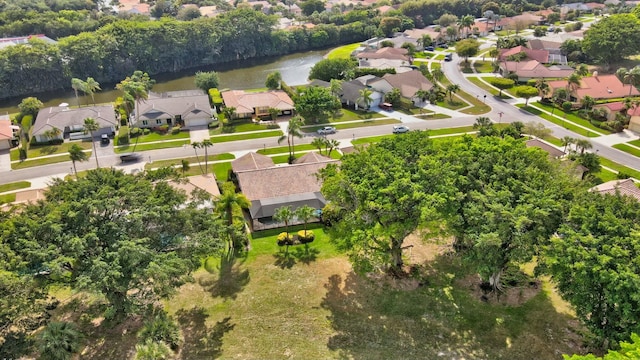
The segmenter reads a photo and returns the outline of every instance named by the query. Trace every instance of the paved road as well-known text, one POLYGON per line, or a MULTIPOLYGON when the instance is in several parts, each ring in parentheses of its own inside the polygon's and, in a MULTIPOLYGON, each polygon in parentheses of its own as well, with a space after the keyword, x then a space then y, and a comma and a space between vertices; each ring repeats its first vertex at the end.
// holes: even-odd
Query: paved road
POLYGON ((457 84, 466 92, 481 99, 487 94, 486 103, 492 107, 491 112, 482 116, 487 116, 496 122, 500 121, 507 123, 518 121, 525 123, 530 122, 540 122, 546 127, 552 130, 553 137, 561 138, 568 136, 574 138, 591 140, 590 141, 593 146, 592 151, 615 162, 640 171, 640 159, 632 155, 605 145, 599 144, 591 139, 575 133, 553 123, 521 110, 505 101, 495 97, 468 81, 464 76, 457 68, 458 57, 454 54, 453 62, 444 62, 443 71, 446 76, 452 83, 457 84), (499 113, 503 113, 501 120, 499 113))

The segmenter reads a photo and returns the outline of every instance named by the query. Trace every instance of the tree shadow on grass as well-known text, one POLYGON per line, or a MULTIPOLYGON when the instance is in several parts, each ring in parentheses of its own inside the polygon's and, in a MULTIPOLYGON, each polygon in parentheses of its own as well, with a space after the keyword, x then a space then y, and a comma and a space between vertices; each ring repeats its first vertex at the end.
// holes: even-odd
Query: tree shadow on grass
POLYGON ((221 254, 219 266, 216 267, 213 263, 216 259, 212 258, 207 259, 205 263, 205 269, 211 274, 218 274, 218 279, 199 279, 199 284, 214 296, 235 299, 240 291, 241 292, 250 280, 249 270, 242 267, 246 258, 239 258, 234 250, 230 249, 221 254))
POLYGON ((288 269, 292 268, 295 264, 299 262, 308 265, 312 262, 316 261, 317 257, 320 252, 318 249, 309 246, 309 244, 301 245, 297 245, 292 248, 294 249, 288 249, 288 248, 284 250, 280 249, 274 256, 275 260, 274 264, 282 269, 288 269))
POLYGON ((196 307, 189 310, 180 310, 176 313, 176 317, 181 327, 185 339, 185 343, 181 351, 181 359, 214 359, 220 357, 222 352, 222 340, 225 334, 234 328, 235 324, 231 323, 231 318, 227 317, 210 327, 206 326, 206 320, 208 316, 204 308, 196 307))
POLYGON ((451 260, 439 256, 426 267, 437 272, 427 274, 421 273, 420 283, 424 285, 413 289, 403 289, 384 279, 364 277, 350 272, 346 276, 332 275, 324 286, 327 292, 320 305, 330 312, 327 318, 335 334, 328 339, 327 348, 337 352, 341 358, 358 360, 385 359, 487 358, 530 359, 533 353, 539 359, 556 359, 558 353, 574 353, 581 350, 569 333, 575 330, 569 318, 556 312, 548 298, 543 292, 520 307, 487 304, 475 298, 456 283, 461 270, 450 265, 451 260))

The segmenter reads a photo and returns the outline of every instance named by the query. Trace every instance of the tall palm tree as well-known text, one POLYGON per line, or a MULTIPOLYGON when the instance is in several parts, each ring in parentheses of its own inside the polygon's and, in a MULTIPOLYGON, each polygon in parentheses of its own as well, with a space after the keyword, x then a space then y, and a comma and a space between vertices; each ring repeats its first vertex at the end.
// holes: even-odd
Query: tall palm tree
POLYGON ((329 89, 332 95, 339 98, 342 92, 342 80, 336 79, 331 79, 330 81, 330 85, 329 89))
POLYGON ((567 91, 569 94, 574 91, 578 89, 580 86, 581 77, 577 72, 573 72, 567 79, 567 91))
POLYGON ((590 110, 596 102, 594 98, 590 96, 587 95, 583 97, 582 101, 582 105, 584 109, 590 110))
POLYGON ((295 137, 299 138, 303 138, 303 134, 300 131, 303 124, 302 118, 298 116, 290 118, 287 129, 287 133, 281 136, 278 140, 279 145, 286 138, 288 142, 289 152, 289 163, 292 163, 295 158, 295 146, 294 141, 295 137))
POLYGON ((78 95, 78 91, 83 89, 85 85, 84 86, 85 82, 78 78, 72 78, 71 81, 71 86, 75 93, 75 96, 77 101, 77 105, 80 106, 78 95))
POLYGON ((285 231, 288 235, 288 230, 289 222, 293 219, 294 215, 294 213, 291 208, 291 206, 282 206, 282 207, 275 209, 274 216, 273 214, 273 219, 279 222, 284 222, 285 224, 285 231))
POLYGON ((335 149, 340 145, 339 141, 335 139, 327 139, 326 141, 326 145, 328 149, 327 152, 327 156, 329 157, 331 156, 331 152, 335 149))
POLYGON ((420 99, 423 103, 429 98, 429 91, 420 89, 415 94, 416 97, 420 99))
POLYGON ((98 169, 99 168, 98 157, 95 144, 93 133, 98 130, 99 130, 100 126, 95 119, 91 118, 85 118, 84 121, 84 129, 85 133, 89 133, 91 137, 92 144, 95 157, 96 161, 96 165, 98 169))
POLYGON ((546 80, 543 78, 541 78, 536 80, 535 86, 539 93, 539 95, 543 100, 548 95, 550 91, 550 87, 546 80))
POLYGON ((53 127, 50 129, 45 131, 45 132, 42 134, 48 138, 48 140, 53 140, 57 138, 62 132, 59 128, 55 127, 53 127))
POLYGON ((447 92, 449 96, 449 101, 452 102, 453 102, 452 97, 453 94, 460 90, 460 86, 456 84, 449 84, 446 89, 447 92))
POLYGON ((116 89, 123 91, 123 93, 128 95, 124 100, 132 99, 135 101, 136 107, 136 124, 139 120, 140 102, 148 99, 148 93, 156 82, 150 78, 148 74, 138 70, 136 70, 131 77, 128 77, 116 85, 116 89))
POLYGON ((100 84, 91 77, 88 77, 84 84, 83 92, 85 92, 85 94, 89 94, 91 96, 93 104, 95 105, 95 101, 94 94, 97 91, 101 90, 100 85, 100 84))
POLYGON ((40 354, 47 359, 62 360, 66 360, 70 359, 74 353, 80 350, 81 333, 78 331, 72 323, 64 322, 50 322, 39 335, 39 346, 40 354))
POLYGON ((499 50, 496 46, 496 48, 492 48, 489 52, 489 56, 495 59, 497 59, 497 58, 499 54, 499 50))
POLYGON ((586 64, 581 64, 576 67, 576 72, 579 76, 584 77, 588 75, 589 74, 588 67, 586 64))
POLYGON ((184 159, 182 159, 181 162, 181 171, 183 176, 186 175, 184 174, 190 170, 190 164, 188 160, 184 159))
POLYGON ((325 138, 321 137, 316 137, 312 140, 311 145, 317 148, 319 153, 321 153, 322 148, 325 144, 325 138))
POLYGON ((585 151, 592 148, 593 146, 589 140, 585 139, 578 139, 573 143, 576 145, 576 149, 580 149, 581 156, 585 151))
POLYGON ((202 165, 199 159, 199 156, 196 150, 202 147, 202 143, 200 142, 194 142, 190 144, 192 145, 192 147, 194 150, 201 172, 201 174, 205 174, 205 172, 202 167, 202 165))
POLYGON ((562 145, 564 146, 564 150, 562 150, 566 153, 567 152, 567 148, 571 145, 577 140, 569 136, 564 136, 561 140, 562 145))
POLYGON ((76 144, 73 144, 69 149, 69 156, 72 162, 73 167, 75 175, 77 176, 76 162, 78 161, 82 162, 88 160, 88 157, 81 147, 76 144))
POLYGON ((463 30, 466 29, 465 34, 465 38, 469 36, 469 32, 475 21, 474 17, 471 15, 466 15, 458 19, 457 25, 459 26, 459 30, 463 30))
POLYGON ((359 91, 359 96, 357 100, 359 103, 360 101, 364 104, 366 109, 368 110, 373 100, 371 96, 374 92, 372 90, 368 88, 364 88, 359 91))
POLYGON ((621 68, 616 71, 616 74, 621 81, 630 85, 629 96, 631 96, 634 87, 640 86, 640 66, 637 66, 628 71, 626 68, 621 68))
POLYGON ((238 247, 241 244, 237 244, 235 239, 233 226, 234 224, 234 220, 243 218, 241 213, 241 209, 247 209, 251 207, 251 203, 245 195, 236 192, 235 185, 231 182, 226 182, 222 184, 221 195, 217 198, 214 211, 226 220, 228 228, 229 243, 230 249, 238 247))
POLYGON ((308 205, 305 205, 295 210, 295 215, 298 219, 302 220, 304 224, 303 227, 306 236, 307 225, 308 221, 312 218, 314 217, 316 210, 308 205))
POLYGON ((208 170, 208 149, 209 147, 213 147, 213 144, 210 139, 204 139, 200 144, 203 149, 204 147, 205 155, 205 160, 204 158, 205 164, 205 174, 207 174, 208 170))

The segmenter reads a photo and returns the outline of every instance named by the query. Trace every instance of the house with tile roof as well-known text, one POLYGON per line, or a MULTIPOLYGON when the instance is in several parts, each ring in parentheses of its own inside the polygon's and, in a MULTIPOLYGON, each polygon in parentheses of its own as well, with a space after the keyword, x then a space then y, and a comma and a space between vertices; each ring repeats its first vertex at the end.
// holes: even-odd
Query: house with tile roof
POLYGON ((541 63, 545 64, 549 62, 549 51, 545 50, 540 50, 530 49, 524 46, 518 46, 508 49, 501 49, 498 58, 499 61, 507 61, 511 57, 515 56, 522 53, 526 59, 535 60, 541 63))
MULTIPOLYGON (((589 96, 596 100, 622 98, 632 96, 639 96, 640 92, 634 87, 628 84, 623 84, 616 75, 600 75, 595 71, 592 77, 583 77, 580 81, 580 86, 575 89, 571 89, 571 97, 577 101, 581 101, 585 96, 589 96)), ((568 84, 567 80, 549 81, 549 88, 553 90, 560 88, 567 88, 568 84)))
MULTIPOLYGON (((419 90, 429 91, 434 86, 419 70, 412 70, 412 71, 396 74, 385 74, 382 79, 393 87, 399 89, 402 96, 413 101, 415 104, 421 101, 416 95, 419 90)), ((372 88, 376 88, 376 83, 372 83, 372 88)))
POLYGON ((592 109, 601 109, 607 114, 606 116, 607 120, 614 120, 617 114, 623 112, 626 108, 624 103, 620 101, 616 102, 614 102, 594 105, 592 109))
POLYGON ((623 196, 628 196, 637 200, 640 201, 640 189, 635 183, 632 179, 626 179, 624 180, 612 180, 596 186, 590 189, 590 191, 595 192, 602 194, 607 194, 612 195, 619 194, 623 196))
POLYGON ((362 63, 372 59, 377 59, 392 60, 399 61, 401 65, 405 65, 410 64, 411 58, 408 54, 408 50, 403 48, 385 47, 373 51, 368 50, 358 53, 356 56, 359 62, 359 66, 364 67, 369 67, 362 63))
POLYGON ((531 139, 525 142, 526 147, 533 147, 538 148, 548 153, 551 158, 560 158, 567 154, 563 151, 546 142, 539 139, 531 139))
POLYGON ((295 164, 316 163, 330 161, 332 161, 332 158, 322 155, 315 151, 312 151, 307 153, 299 158, 295 159, 293 163, 295 164))
POLYGON ((102 105, 100 106, 91 106, 76 108, 69 108, 66 106, 50 107, 42 109, 39 111, 34 124, 31 129, 31 136, 37 142, 47 142, 53 140, 74 139, 78 139, 90 137, 90 135, 84 133, 84 120, 88 118, 94 118, 100 127, 99 130, 93 133, 94 137, 98 138, 103 134, 112 135, 120 124, 116 117, 113 105, 102 105), (52 129, 58 129, 60 134, 54 137, 49 136, 52 129))
POLYGON ((14 142, 17 142, 17 134, 19 130, 19 127, 12 125, 8 115, 6 116, 0 116, 0 150, 5 150, 11 148, 14 142))
POLYGON ((279 110, 278 116, 285 115, 292 115, 295 108, 293 100, 282 90, 272 90, 264 92, 246 92, 242 90, 229 90, 221 93, 224 103, 226 107, 232 107, 236 109, 236 118, 251 118, 270 117, 269 109, 272 108, 279 110))
MULTIPOLYGON (((365 109, 377 106, 382 101, 383 93, 373 90, 370 96, 371 100, 372 100, 368 107, 361 97, 361 91, 370 87, 355 79, 356 80, 344 81, 341 84, 341 89, 338 95, 342 104, 349 106, 353 106, 356 110, 360 108, 365 109)), ((318 86, 326 88, 330 88, 330 83, 322 80, 315 79, 310 82, 309 86, 318 86)))
POLYGON ((630 130, 635 132, 640 133, 640 106, 634 106, 627 111, 627 115, 630 116, 630 122, 628 128, 630 130))
POLYGON ((160 94, 150 93, 147 100, 136 103, 134 112, 130 118, 133 120, 132 126, 143 128, 152 128, 165 125, 170 126, 180 125, 186 127, 204 126, 212 122, 215 113, 211 107, 208 95, 204 94, 201 90, 187 90, 183 91, 168 92, 160 94))
POLYGON ((520 62, 512 61, 504 61, 499 63, 500 73, 504 75, 513 73, 518 76, 518 81, 523 82, 532 79, 555 79, 566 78, 574 72, 574 69, 567 65, 556 65, 546 66, 536 60, 529 60, 520 62))
POLYGON ((253 152, 250 152, 232 161, 231 164, 232 171, 235 173, 243 171, 255 170, 268 168, 276 166, 271 157, 253 152))

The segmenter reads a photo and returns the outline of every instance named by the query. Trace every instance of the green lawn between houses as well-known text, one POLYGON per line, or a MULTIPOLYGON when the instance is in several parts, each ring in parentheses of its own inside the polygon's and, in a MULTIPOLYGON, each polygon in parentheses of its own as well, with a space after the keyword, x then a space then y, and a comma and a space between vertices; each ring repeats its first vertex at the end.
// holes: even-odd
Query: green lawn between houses
POLYGON ((27 188, 28 188, 32 185, 29 181, 18 181, 20 182, 16 182, 4 184, 0 185, 0 193, 16 190, 27 188))
MULTIPOLYGON (((68 154, 69 148, 73 145, 77 145, 83 149, 88 150, 92 148, 91 142, 77 141, 71 142, 66 142, 56 145, 30 145, 29 149, 27 153, 27 159, 32 159, 40 157, 45 156, 60 154, 68 154)), ((20 160, 19 149, 15 148, 10 151, 10 156, 12 161, 20 160)))

